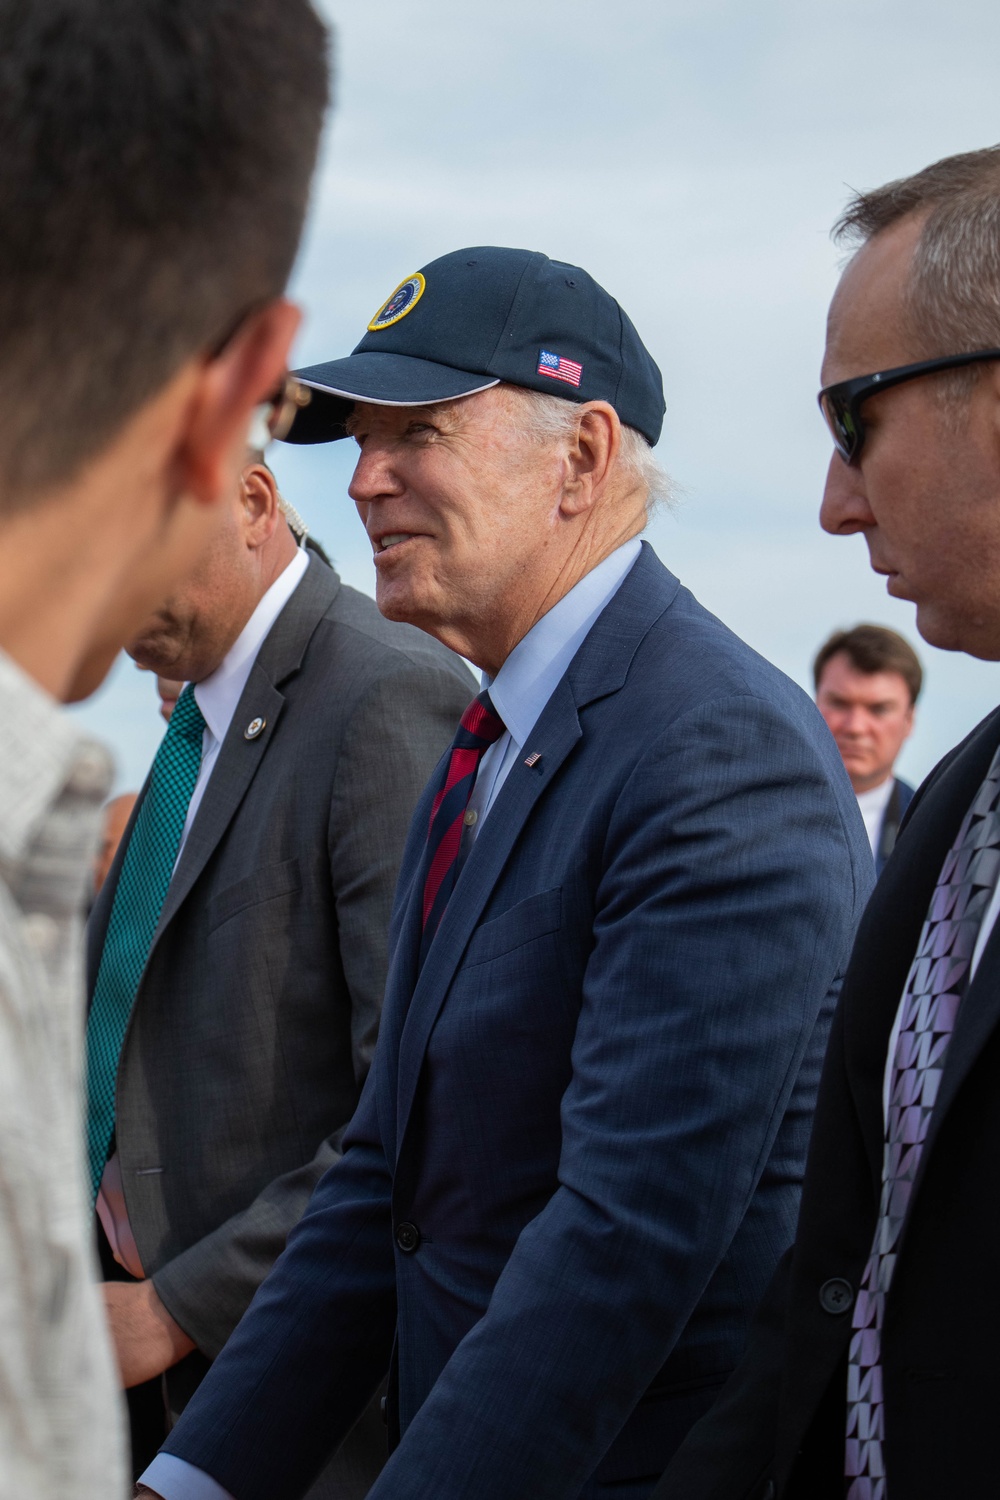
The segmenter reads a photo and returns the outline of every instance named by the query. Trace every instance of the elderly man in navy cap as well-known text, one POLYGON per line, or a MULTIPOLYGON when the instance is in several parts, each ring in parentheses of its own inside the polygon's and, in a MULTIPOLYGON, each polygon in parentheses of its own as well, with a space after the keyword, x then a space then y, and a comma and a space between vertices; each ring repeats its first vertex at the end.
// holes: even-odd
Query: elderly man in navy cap
POLYGON ((838 752, 810 700, 704 610, 639 539, 663 480, 652 455, 664 412, 660 373, 620 306, 582 270, 527 251, 481 247, 449 254, 403 281, 379 309, 353 355, 300 373, 315 393, 291 435, 302 442, 352 437, 360 449, 351 491, 373 546, 378 606, 392 619, 411 621, 474 661, 484 678, 415 814, 398 887, 382 1039, 341 1159, 324 1177, 286 1250, 144 1481, 162 1496, 259 1500, 301 1496, 387 1372, 390 1458, 371 1496, 495 1500, 643 1497, 739 1356, 750 1312, 793 1231, 808 1127, 830 1011, 872 873, 865 833, 838 752))

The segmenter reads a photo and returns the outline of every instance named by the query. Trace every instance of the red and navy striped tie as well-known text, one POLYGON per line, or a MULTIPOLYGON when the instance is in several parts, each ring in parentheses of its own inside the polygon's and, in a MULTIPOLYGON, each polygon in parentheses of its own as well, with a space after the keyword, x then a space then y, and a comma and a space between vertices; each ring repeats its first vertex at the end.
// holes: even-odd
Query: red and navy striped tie
POLYGON ((422 915, 423 925, 422 959, 440 923, 455 883, 465 814, 482 757, 488 748, 502 736, 506 727, 496 712, 485 690, 469 706, 463 715, 452 746, 445 780, 433 803, 429 825, 422 915))

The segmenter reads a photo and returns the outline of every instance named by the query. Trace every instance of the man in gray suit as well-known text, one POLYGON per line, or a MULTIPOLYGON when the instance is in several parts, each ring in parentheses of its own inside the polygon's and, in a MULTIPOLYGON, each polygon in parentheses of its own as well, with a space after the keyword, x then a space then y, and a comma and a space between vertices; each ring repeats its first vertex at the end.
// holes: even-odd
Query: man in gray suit
MULTIPOLYGON (((417 798, 476 688, 460 659, 412 627, 384 621, 372 600, 343 584, 319 554, 296 543, 269 468, 255 461, 245 467, 223 531, 192 580, 159 611, 128 650, 140 665, 187 684, 90 922, 89 1140, 110 1320, 123 1381, 130 1390, 134 1466, 141 1469, 227 1339, 337 1151, 372 1058, 385 978, 390 905, 405 834, 417 798), (151 943, 132 953, 137 917, 172 814, 177 818, 151 943), (173 777, 187 737, 191 755, 189 781, 180 789, 173 777), (119 1038, 108 1048, 108 1016, 125 993, 119 1038)), ((370 1409, 313 1493, 345 1500, 365 1494, 385 1458, 385 1437, 377 1409, 370 1409)))

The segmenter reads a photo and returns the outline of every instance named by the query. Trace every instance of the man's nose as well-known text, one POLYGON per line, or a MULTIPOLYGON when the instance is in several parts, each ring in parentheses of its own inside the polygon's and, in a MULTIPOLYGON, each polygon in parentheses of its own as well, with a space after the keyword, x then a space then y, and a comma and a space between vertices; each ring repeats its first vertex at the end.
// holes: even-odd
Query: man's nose
POLYGON ((841 732, 851 737, 860 737, 866 734, 870 727, 870 721, 868 713, 863 707, 856 705, 845 710, 841 732))
POLYGON ((860 465, 848 465, 836 451, 831 457, 819 516, 821 527, 832 535, 851 535, 874 525, 875 520, 867 500, 860 465))
POLYGON ((394 471, 386 447, 368 439, 360 452, 352 479, 348 488, 349 496, 358 504, 371 502, 381 497, 400 493, 402 486, 394 471))

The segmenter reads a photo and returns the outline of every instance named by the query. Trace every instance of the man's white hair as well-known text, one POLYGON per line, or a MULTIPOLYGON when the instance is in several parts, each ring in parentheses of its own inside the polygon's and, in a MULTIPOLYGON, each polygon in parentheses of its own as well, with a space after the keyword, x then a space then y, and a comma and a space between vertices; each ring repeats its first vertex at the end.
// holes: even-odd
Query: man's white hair
MULTIPOLYGON (((508 397, 508 408, 515 428, 525 440, 544 444, 572 434, 579 419, 579 408, 576 403, 561 397, 505 383, 502 388, 508 397)), ((669 508, 673 498, 673 487, 669 477, 657 461, 648 440, 638 430, 623 423, 618 463, 621 469, 630 480, 645 493, 647 516, 659 508, 669 508)))

